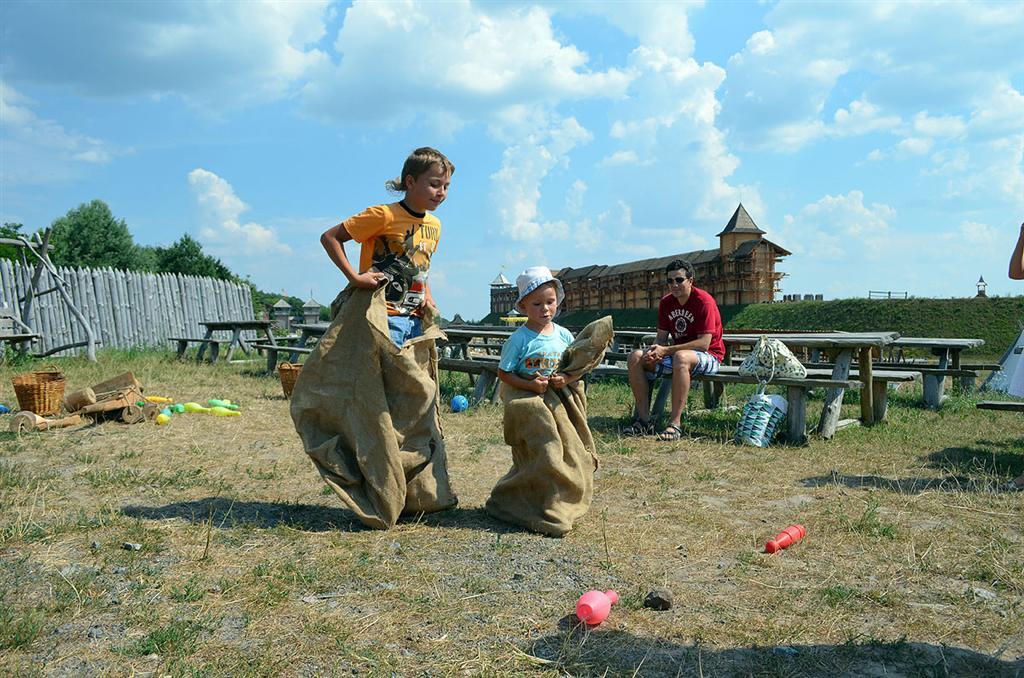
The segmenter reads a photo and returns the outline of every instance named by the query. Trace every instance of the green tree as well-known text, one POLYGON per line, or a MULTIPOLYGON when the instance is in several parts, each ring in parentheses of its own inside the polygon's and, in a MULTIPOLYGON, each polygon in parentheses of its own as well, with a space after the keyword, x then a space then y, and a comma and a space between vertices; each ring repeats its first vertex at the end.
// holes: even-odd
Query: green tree
POLYGON ((53 222, 51 240, 51 258, 55 264, 62 266, 97 267, 109 267, 125 270, 138 270, 140 266, 139 252, 125 221, 115 219, 106 203, 97 199, 71 210, 64 216, 53 222))
MULTIPOLYGON (((26 234, 20 232, 24 224, 7 222, 0 228, 0 238, 15 239, 26 234)), ((19 261, 19 247, 8 245, 0 245, 0 258, 19 261)))
POLYGON ((156 265, 156 270, 160 272, 209 277, 227 280, 232 280, 236 279, 233 273, 218 259, 204 253, 201 244, 185 233, 178 241, 168 247, 155 247, 156 265))

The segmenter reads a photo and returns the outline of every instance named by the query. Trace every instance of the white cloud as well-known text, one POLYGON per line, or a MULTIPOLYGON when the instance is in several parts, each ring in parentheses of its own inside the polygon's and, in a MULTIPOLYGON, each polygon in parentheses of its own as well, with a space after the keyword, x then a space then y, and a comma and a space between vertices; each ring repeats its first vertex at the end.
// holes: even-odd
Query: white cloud
POLYGON ((0 164, 0 181, 7 184, 44 183, 61 180, 80 171, 81 165, 101 165, 110 162, 114 156, 127 152, 116 149, 103 140, 68 130, 59 122, 38 116, 33 109, 35 102, 4 82, 0 82, 0 128, 3 134, 3 160, 0 164))
POLYGON ((599 162, 599 166, 604 167, 611 167, 625 165, 634 165, 639 163, 639 158, 636 152, 632 150, 621 150, 613 153, 605 157, 599 162))
POLYGON ((796 214, 787 214, 777 232, 780 242, 796 254, 812 256, 819 259, 844 259, 850 251, 859 252, 865 249, 875 254, 884 248, 890 225, 896 214, 893 208, 884 204, 865 205, 863 191, 851 190, 847 194, 827 195, 815 202, 806 205, 796 214))
POLYGON ((776 45, 774 37, 771 31, 763 30, 754 33, 748 40, 746 46, 747 51, 754 55, 761 56, 769 54, 775 49, 776 45))
POLYGON ((571 215, 578 215, 582 210, 588 187, 584 181, 578 179, 574 181, 566 195, 566 212, 571 215))
POLYGON ((541 196, 540 185, 549 172, 559 164, 567 162, 567 154, 578 145, 589 142, 593 135, 580 125, 575 118, 570 117, 553 121, 544 129, 505 149, 500 169, 492 175, 492 197, 498 211, 501 231, 512 240, 533 242, 564 238, 569 229, 564 222, 543 222, 537 206, 541 196))
POLYGON ((932 139, 919 137, 909 137, 898 142, 895 147, 898 153, 905 155, 924 155, 930 151, 934 143, 932 139))
POLYGON ((915 132, 928 137, 960 137, 966 129, 966 125, 959 116, 949 115, 932 117, 925 111, 921 111, 914 117, 913 126, 915 132))
POLYGON ((336 63, 320 62, 302 94, 303 105, 308 112, 326 119, 406 124, 420 116, 422 111, 444 112, 451 121, 491 121, 496 114, 508 115, 515 106, 521 113, 532 106, 569 100, 622 96, 631 77, 621 69, 589 70, 587 55, 572 44, 563 44, 552 25, 550 12, 540 6, 490 5, 457 2, 424 4, 363 2, 357 0, 345 13, 345 20, 334 46, 341 58, 336 63), (382 53, 394 67, 387 78, 379 77, 382 53), (394 105, 415 100, 416 106, 394 105), (429 36, 428 47, 424 47, 424 36, 429 36))
POLYGON ((1017 3, 895 3, 842 3, 812 4, 782 0, 765 15, 766 30, 753 35, 742 50, 730 58, 723 107, 723 122, 740 147, 793 151, 830 134, 829 105, 836 94, 855 86, 854 96, 876 108, 880 117, 871 125, 850 125, 854 109, 839 109, 831 116, 843 134, 864 134, 894 129, 893 120, 915 120, 913 134, 924 137, 960 138, 965 114, 972 115, 968 126, 1006 132, 1024 125, 1020 94, 1010 84, 1024 65, 1018 45, 1024 21, 1024 5, 1017 3), (961 111, 949 111, 953 104, 961 106, 961 111), (926 111, 944 111, 932 117, 926 111))
POLYGON ((214 173, 198 167, 188 174, 188 181, 206 218, 206 225, 200 229, 200 235, 213 252, 231 259, 240 255, 251 257, 262 257, 277 254, 290 254, 291 248, 279 240, 275 230, 253 222, 240 223, 241 214, 250 208, 236 194, 230 183, 214 173))
POLYGON ((4 13, 9 25, 19 29, 4 32, 3 71, 13 80, 72 86, 77 93, 92 97, 155 96, 176 95, 191 103, 215 110, 231 109, 252 102, 272 101, 288 95, 313 66, 328 61, 326 54, 311 46, 323 36, 328 9, 326 0, 311 0, 306 2, 214 3, 189 2, 133 3, 65 3, 56 9, 49 3, 5 3, 4 13))

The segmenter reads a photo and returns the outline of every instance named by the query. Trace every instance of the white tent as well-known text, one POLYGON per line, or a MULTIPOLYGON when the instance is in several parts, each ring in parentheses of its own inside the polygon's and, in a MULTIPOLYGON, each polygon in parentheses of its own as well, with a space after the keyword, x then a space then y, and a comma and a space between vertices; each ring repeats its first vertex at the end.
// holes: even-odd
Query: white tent
POLYGON ((1018 396, 1024 396, 1024 390, 1020 390, 1024 382, 1024 337, 1023 329, 1013 344, 1009 347, 1000 360, 1001 371, 992 372, 982 386, 982 390, 991 390, 1018 396), (1011 393, 1011 385, 1018 386, 1014 390, 1018 392, 1011 393), (1020 376, 1015 377, 1018 370, 1022 371, 1020 376))

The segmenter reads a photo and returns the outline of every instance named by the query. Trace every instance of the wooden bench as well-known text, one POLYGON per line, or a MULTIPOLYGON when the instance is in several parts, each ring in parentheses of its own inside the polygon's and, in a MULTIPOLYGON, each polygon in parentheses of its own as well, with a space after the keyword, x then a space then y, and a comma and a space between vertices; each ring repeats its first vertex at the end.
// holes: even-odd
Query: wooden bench
MULTIPOLYGON (((863 383, 856 380, 834 380, 829 378, 802 379, 776 379, 772 384, 786 387, 789 410, 787 414, 787 440, 794 444, 806 443, 806 394, 810 388, 829 388, 860 389, 863 383)), ((439 369, 479 375, 470 401, 473 405, 492 397, 497 381, 497 360, 444 358, 439 360, 439 369)), ((705 401, 709 408, 718 406, 725 383, 753 384, 759 383, 756 378, 741 376, 737 374, 723 373, 724 374, 694 376, 693 380, 705 383, 705 401)), ((628 368, 600 365, 590 375, 594 377, 615 377, 628 378, 628 368)), ((665 374, 662 382, 671 385, 671 374, 665 374)), ((904 379, 912 379, 913 375, 905 375, 904 379)), ((663 387, 666 397, 670 389, 663 387)))
POLYGON ((167 341, 177 342, 177 358, 182 361, 186 359, 185 354, 190 344, 194 343, 199 345, 199 352, 197 356, 197 361, 201 360, 203 353, 208 345, 210 352, 209 362, 216 362, 219 354, 221 344, 229 344, 233 341, 230 339, 169 337, 167 341))
MULTIPOLYGON (((929 409, 938 409, 947 398, 944 393, 946 377, 960 379, 962 389, 967 392, 971 391, 977 377, 977 370, 962 367, 958 368, 945 368, 932 364, 923 364, 903 365, 898 369, 906 370, 921 374, 923 387, 923 402, 929 409)), ((891 371, 888 367, 873 367, 873 375, 882 374, 891 371)), ((830 363, 809 363, 807 367, 830 367, 830 363)))
POLYGON ((0 342, 8 343, 19 353, 25 352, 29 343, 41 338, 40 334, 33 332, 31 328, 13 315, 7 306, 1 306, 0 311, 0 342))
POLYGON ((1002 401, 981 401, 976 404, 976 409, 995 410, 1002 411, 1019 412, 1024 413, 1024 402, 1002 401))
POLYGON ((267 356, 267 374, 273 374, 276 370, 279 353, 289 353, 289 362, 294 363, 298 361, 298 354, 309 355, 315 349, 312 347, 284 346, 267 344, 250 344, 250 347, 257 350, 265 351, 267 356))

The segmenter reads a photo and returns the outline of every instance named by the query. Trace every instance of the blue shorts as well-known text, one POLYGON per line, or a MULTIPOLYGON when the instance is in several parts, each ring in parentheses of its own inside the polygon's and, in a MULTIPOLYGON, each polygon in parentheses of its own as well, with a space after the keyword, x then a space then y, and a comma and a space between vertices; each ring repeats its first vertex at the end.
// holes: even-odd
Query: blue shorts
MULTIPOLYGON (((714 355, 701 351, 693 351, 697 357, 697 362, 690 371, 691 376, 716 374, 719 370, 720 362, 714 355)), ((647 377, 650 381, 672 373, 673 360, 672 356, 667 356, 655 365, 653 372, 646 372, 647 377)))
POLYGON ((393 315, 388 317, 389 332, 392 340, 398 348, 401 348, 407 340, 422 336, 422 322, 420 318, 415 316, 409 316, 393 315))

